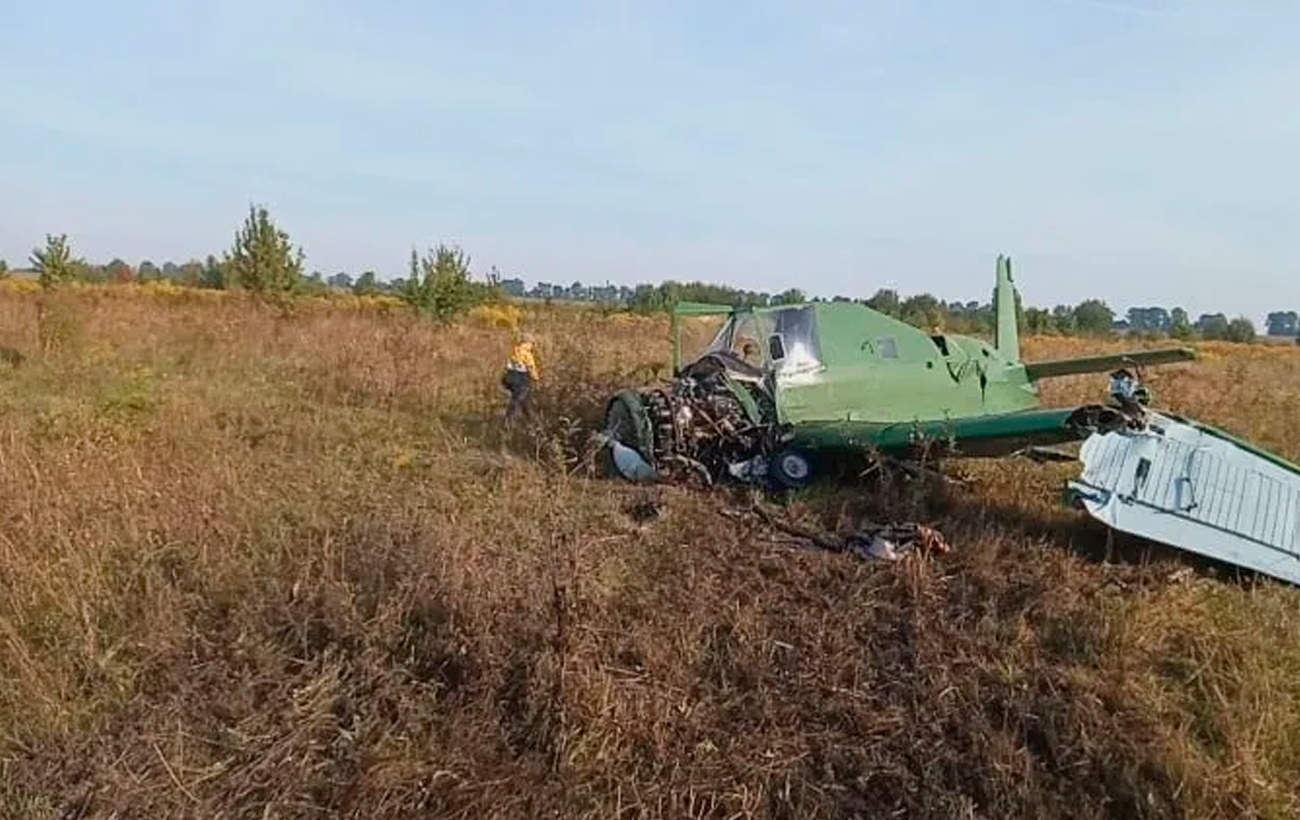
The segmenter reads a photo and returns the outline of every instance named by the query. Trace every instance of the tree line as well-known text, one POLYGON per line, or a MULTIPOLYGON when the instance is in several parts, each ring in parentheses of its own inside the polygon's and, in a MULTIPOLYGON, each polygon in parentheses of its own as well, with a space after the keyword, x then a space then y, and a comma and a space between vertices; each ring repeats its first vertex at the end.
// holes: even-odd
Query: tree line
MULTIPOLYGON (((503 294, 493 274, 481 281, 471 273, 469 257, 460 249, 442 244, 422 255, 412 248, 407 277, 384 283, 371 271, 342 283, 338 276, 325 280, 319 272, 304 273, 305 254, 274 221, 266 208, 252 205, 230 248, 219 257, 210 253, 203 262, 193 259, 179 265, 169 261, 160 267, 147 260, 134 267, 119 258, 104 264, 92 264, 74 253, 66 234, 47 235, 44 246, 33 250, 29 261, 43 291, 74 281, 95 283, 167 281, 187 287, 243 291, 266 301, 283 305, 295 298, 339 289, 341 285, 357 295, 392 295, 404 301, 418 313, 445 323, 479 304, 500 299, 503 294)), ((6 263, 0 260, 0 279, 11 274, 6 263)))
MULTIPOLYGON (((992 296, 988 301, 944 301, 926 292, 904 297, 893 289, 880 289, 867 299, 842 296, 808 298, 805 293, 795 288, 775 295, 708 283, 667 281, 658 285, 643 284, 631 289, 618 301, 632 311, 646 313, 666 311, 679 300, 747 306, 771 306, 812 301, 852 302, 862 304, 915 326, 971 334, 994 332, 997 300, 992 296)), ((1122 333, 1151 337, 1195 338, 1244 342, 1253 341, 1258 335, 1255 325, 1247 316, 1229 318, 1223 313, 1201 314, 1194 322, 1182 307, 1133 307, 1120 317, 1103 299, 1091 298, 1074 305, 1057 305, 1051 308, 1025 307, 1017 293, 1017 316, 1020 327, 1028 333, 1044 335, 1107 335, 1122 333)), ((1269 313, 1266 331, 1269 335, 1295 337, 1299 334, 1296 311, 1269 313)), ((601 301, 574 284, 559 297, 579 301, 601 301)), ((554 299, 544 282, 535 289, 554 299)))
MULTIPOLYGON (((810 298, 798 288, 774 294, 710 283, 669 281, 633 286, 536 283, 531 289, 519 278, 502 279, 494 267, 481 280, 471 273, 469 257, 458 247, 441 245, 422 255, 412 248, 406 276, 383 280, 371 269, 354 278, 344 271, 326 277, 318 271, 304 273, 305 254, 271 218, 266 208, 252 205, 230 248, 220 255, 158 265, 146 259, 134 267, 120 259, 95 265, 74 254, 66 235, 47 235, 44 247, 34 249, 29 262, 44 289, 66 281, 107 282, 164 281, 195 288, 238 289, 276 300, 330 291, 346 291, 360 296, 387 295, 399 298, 421 314, 445 322, 479 304, 508 297, 585 302, 646 314, 666 311, 679 300, 746 306, 769 306, 817 301, 857 302, 916 326, 970 334, 993 332, 997 301, 945 301, 927 293, 903 297, 894 289, 880 289, 867 299, 842 296, 810 298)), ((1116 333, 1250 342, 1258 336, 1253 322, 1244 315, 1229 319, 1224 313, 1201 314, 1194 322, 1182 307, 1132 307, 1121 317, 1103 300, 1095 298, 1050 308, 1023 306, 1017 293, 1017 316, 1021 328, 1031 334, 1108 335, 1116 333)), ((1265 330, 1270 336, 1300 336, 1300 318, 1294 310, 1268 313, 1265 330)), ((0 259, 0 279, 10 274, 7 264, 0 259)))

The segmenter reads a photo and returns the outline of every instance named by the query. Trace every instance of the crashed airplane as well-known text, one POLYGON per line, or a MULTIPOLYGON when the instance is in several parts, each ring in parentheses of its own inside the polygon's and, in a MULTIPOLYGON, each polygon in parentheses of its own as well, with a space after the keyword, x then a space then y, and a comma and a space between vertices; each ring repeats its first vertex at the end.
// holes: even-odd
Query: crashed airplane
POLYGON ((940 458, 1051 454, 1050 446, 1081 441, 1082 474, 1066 488, 1074 504, 1110 527, 1300 584, 1300 469, 1209 426, 1149 409, 1149 395, 1132 373, 1142 367, 1195 359, 1193 349, 1175 348, 1037 362, 1021 362, 1010 259, 998 257, 995 343, 957 334, 929 333, 861 304, 837 302, 747 308, 680 302, 673 310, 674 379, 664 386, 617 392, 606 405, 602 452, 608 473, 638 482, 694 478, 709 485, 727 479, 796 489, 807 485, 839 460, 868 452, 913 459, 920 450, 940 458), (1065 407, 1041 407, 1038 384, 1044 378, 1110 372, 1111 402, 1065 407), (682 365, 681 317, 726 315, 726 322, 702 354, 682 365))

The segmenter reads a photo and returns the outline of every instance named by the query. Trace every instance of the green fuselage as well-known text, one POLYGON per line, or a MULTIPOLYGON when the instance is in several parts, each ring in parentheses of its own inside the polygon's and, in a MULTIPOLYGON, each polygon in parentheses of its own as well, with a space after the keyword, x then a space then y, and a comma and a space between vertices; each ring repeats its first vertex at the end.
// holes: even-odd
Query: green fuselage
MULTIPOLYGON (((1033 444, 1059 443, 1079 437, 1066 421, 1078 408, 1040 408, 1037 382, 1040 378, 1115 369, 1129 364, 1174 362, 1196 358, 1190 349, 1173 349, 1025 364, 1019 358, 1019 343, 1009 259, 999 257, 996 287, 996 343, 961 335, 925 331, 859 303, 836 301, 756 308, 731 308, 702 304, 678 304, 673 316, 727 314, 729 318, 705 353, 750 363, 740 378, 759 379, 773 399, 776 419, 753 419, 786 425, 808 447, 835 448, 871 445, 891 450, 909 447, 916 437, 947 439, 965 455, 999 455, 1033 444)), ((680 325, 674 327, 674 359, 680 366, 680 325)), ((744 401, 751 416, 757 412, 752 401, 744 401)))
POLYGON ((835 321, 850 318, 828 309, 817 317, 827 320, 821 335, 823 359, 821 368, 787 374, 776 372, 775 381, 779 421, 795 424, 834 421, 890 423, 950 419, 957 417, 1021 411, 1039 406, 1038 387, 1028 379, 1023 364, 1007 360, 983 340, 951 334, 931 336, 883 315, 859 316, 857 322, 835 321))
POLYGON ((860 305, 835 303, 816 305, 822 366, 788 374, 776 370, 774 381, 778 422, 793 426, 797 439, 818 448, 872 445, 887 450, 904 450, 918 438, 955 440, 968 455, 999 454, 1032 444, 1069 439, 1061 424, 1069 411, 1039 411, 1039 391, 1021 363, 1007 359, 985 340, 954 334, 931 334, 860 305))

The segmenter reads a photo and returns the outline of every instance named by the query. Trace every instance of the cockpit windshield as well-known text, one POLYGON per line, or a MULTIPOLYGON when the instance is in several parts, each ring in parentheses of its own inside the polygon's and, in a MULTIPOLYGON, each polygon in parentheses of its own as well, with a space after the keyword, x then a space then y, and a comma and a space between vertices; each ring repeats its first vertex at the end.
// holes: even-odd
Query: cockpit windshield
POLYGON ((817 338, 815 309, 811 304, 780 310, 771 316, 774 321, 769 340, 768 356, 779 372, 797 372, 819 367, 821 363, 821 354, 817 338))
POLYGON ((821 354, 817 340, 815 308, 811 305, 801 305, 783 309, 770 313, 744 313, 731 317, 723 326, 706 349, 705 354, 721 354, 761 370, 772 369, 785 373, 799 372, 821 367, 821 354))

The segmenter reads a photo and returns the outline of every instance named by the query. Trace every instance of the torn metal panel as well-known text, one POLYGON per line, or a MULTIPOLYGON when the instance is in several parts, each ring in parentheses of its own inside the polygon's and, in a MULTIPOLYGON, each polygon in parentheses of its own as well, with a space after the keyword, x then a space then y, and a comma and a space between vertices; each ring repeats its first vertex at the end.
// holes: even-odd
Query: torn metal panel
POLYGON ((1079 479, 1068 483, 1070 494, 1090 515, 1113 528, 1300 585, 1300 468, 1200 423, 1150 412, 1144 425, 1136 429, 1121 428, 1088 437, 1078 453, 1084 467, 1079 479))
POLYGON ((639 482, 652 482, 658 479, 657 471, 635 449, 626 446, 616 440, 606 436, 601 436, 601 445, 611 447, 612 461, 621 475, 630 481, 639 482))

